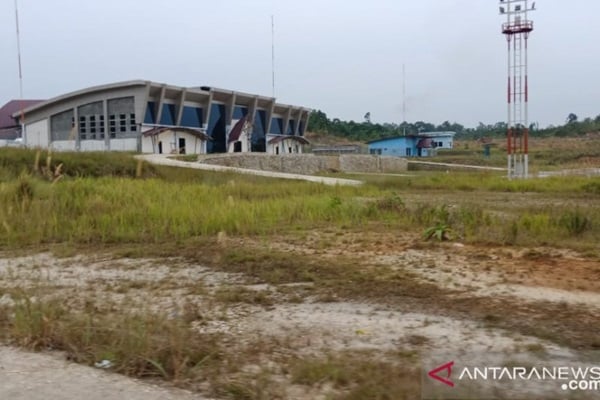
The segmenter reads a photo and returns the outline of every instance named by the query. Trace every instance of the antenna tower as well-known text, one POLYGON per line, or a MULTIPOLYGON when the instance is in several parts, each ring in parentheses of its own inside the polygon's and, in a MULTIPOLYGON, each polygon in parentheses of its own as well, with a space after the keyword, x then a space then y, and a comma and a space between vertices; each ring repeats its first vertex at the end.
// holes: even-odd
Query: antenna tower
POLYGON ((529 174, 529 139, 528 106, 529 95, 528 80, 528 39, 534 27, 532 21, 528 19, 528 13, 535 10, 535 3, 528 0, 500 0, 500 14, 506 17, 506 22, 502 24, 502 32, 506 37, 508 45, 508 89, 507 93, 508 107, 507 132, 508 178, 527 178, 529 174))

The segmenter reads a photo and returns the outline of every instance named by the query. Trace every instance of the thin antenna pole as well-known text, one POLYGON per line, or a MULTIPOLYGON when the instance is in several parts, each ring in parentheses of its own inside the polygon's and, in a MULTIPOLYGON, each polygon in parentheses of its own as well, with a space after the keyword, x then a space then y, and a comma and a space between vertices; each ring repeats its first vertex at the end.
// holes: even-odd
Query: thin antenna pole
POLYGON ((16 0, 14 1, 15 7, 16 28, 17 38, 18 62, 19 81, 20 97, 20 110, 21 116, 20 114, 21 123, 22 127, 21 136, 24 137, 24 111, 23 107, 24 103, 23 98, 23 82, 22 69, 21 56, 20 33, 19 21, 18 6, 18 1, 16 0))
POLYGON ((272 95, 274 99, 275 97, 275 28, 274 15, 271 15, 272 29, 272 95))
POLYGON ((406 136, 406 68, 405 64, 402 65, 403 81, 403 110, 402 108, 403 116, 403 122, 404 126, 403 131, 404 136, 406 136))

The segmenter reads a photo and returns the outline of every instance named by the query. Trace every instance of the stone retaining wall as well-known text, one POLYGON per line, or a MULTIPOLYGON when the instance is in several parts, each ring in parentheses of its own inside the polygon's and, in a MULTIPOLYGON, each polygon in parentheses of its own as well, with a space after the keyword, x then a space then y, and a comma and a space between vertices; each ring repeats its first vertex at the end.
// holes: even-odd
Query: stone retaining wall
POLYGON ((200 156, 200 163, 250 169, 310 175, 321 172, 394 173, 406 172, 408 168, 407 160, 402 158, 370 155, 337 155, 325 156, 309 154, 272 155, 256 153, 250 154, 225 154, 200 156))

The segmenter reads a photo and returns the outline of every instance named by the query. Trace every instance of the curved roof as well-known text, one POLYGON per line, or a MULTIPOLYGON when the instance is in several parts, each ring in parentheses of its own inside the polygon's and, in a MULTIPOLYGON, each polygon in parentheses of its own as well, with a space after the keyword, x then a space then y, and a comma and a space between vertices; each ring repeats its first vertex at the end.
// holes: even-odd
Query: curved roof
MULTIPOLYGON (((68 93, 43 101, 24 109, 24 112, 27 113, 41 109, 53 103, 65 100, 85 94, 87 94, 121 88, 135 86, 144 86, 150 83, 149 81, 137 80, 133 80, 131 81, 127 81, 110 84, 100 85, 91 87, 68 93)), ((17 113, 13 113, 13 117, 17 117, 17 113)))

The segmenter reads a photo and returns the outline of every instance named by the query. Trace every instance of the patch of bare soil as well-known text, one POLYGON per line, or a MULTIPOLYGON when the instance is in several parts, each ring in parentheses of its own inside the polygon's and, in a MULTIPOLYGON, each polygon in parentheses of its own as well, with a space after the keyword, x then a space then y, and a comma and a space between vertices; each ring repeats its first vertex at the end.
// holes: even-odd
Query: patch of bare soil
MULTIPOLYGON (((600 347, 597 325, 600 320, 600 263, 572 252, 554 249, 527 249, 473 246, 458 244, 425 244, 408 235, 340 232, 333 229, 308 236, 304 241, 271 241, 267 247, 293 257, 309 256, 329 261, 350 253, 355 263, 376 274, 399 274, 431 286, 434 290, 426 297, 403 294, 402 289, 388 297, 365 292, 378 286, 354 287, 350 290, 337 292, 333 285, 329 294, 316 282, 296 282, 281 284, 257 281, 255 276, 208 267, 182 258, 115 259, 110 255, 57 258, 49 254, 0 259, 0 303, 11 305, 13 291, 22 288, 37 290, 40 296, 61 296, 74 310, 85 310, 91 300, 96 307, 114 312, 129 312, 137 309, 163 313, 173 317, 184 316, 199 333, 219 333, 231 352, 247 355, 239 360, 239 369, 228 378, 234 382, 249 373, 256 375, 268 371, 278 388, 279 398, 312 399, 339 393, 339 388, 324 385, 308 387, 294 383, 286 363, 291 359, 363 352, 390 362, 399 362, 398 353, 424 355, 443 349, 457 354, 467 349, 475 353, 528 354, 530 361, 542 356, 576 360, 578 349, 592 350, 600 347)), ((226 239, 229 243, 251 248, 266 245, 250 240, 226 239)), ((54 381, 65 379, 61 374, 54 381)))

